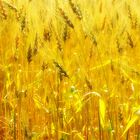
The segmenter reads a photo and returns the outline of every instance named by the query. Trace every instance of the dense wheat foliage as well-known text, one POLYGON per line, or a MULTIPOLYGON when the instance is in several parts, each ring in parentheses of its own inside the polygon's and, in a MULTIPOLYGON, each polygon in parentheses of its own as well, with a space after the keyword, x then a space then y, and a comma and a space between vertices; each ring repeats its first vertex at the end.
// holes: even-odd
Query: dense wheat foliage
POLYGON ((0 140, 140 140, 140 55, 140 0, 0 0, 0 140))

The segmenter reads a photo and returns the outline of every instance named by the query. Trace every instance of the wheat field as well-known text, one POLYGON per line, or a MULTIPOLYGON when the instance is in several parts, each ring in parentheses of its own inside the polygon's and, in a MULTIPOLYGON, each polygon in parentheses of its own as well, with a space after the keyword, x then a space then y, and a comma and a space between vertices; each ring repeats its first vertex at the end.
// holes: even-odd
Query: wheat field
POLYGON ((140 46, 140 0, 0 0, 0 140, 140 140, 140 46))

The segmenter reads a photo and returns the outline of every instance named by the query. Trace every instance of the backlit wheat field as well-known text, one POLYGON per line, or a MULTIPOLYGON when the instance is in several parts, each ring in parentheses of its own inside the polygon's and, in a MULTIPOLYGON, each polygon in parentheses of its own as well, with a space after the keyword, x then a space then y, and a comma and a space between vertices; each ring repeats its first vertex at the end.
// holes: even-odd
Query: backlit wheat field
POLYGON ((140 0, 0 0, 0 140, 140 140, 140 0))

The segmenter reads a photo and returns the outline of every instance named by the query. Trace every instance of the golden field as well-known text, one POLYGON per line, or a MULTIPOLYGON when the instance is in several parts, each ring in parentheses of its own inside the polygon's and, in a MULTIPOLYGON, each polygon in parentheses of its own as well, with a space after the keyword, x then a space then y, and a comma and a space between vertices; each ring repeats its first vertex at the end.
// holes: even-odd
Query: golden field
POLYGON ((0 140, 140 140, 140 62, 140 0, 0 0, 0 140))

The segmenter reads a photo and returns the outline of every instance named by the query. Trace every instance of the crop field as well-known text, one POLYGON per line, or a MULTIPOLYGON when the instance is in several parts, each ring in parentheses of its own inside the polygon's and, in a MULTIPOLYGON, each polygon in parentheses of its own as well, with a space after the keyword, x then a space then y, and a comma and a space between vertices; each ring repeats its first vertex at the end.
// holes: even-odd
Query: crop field
POLYGON ((0 140, 140 140, 140 0, 0 0, 0 140))

